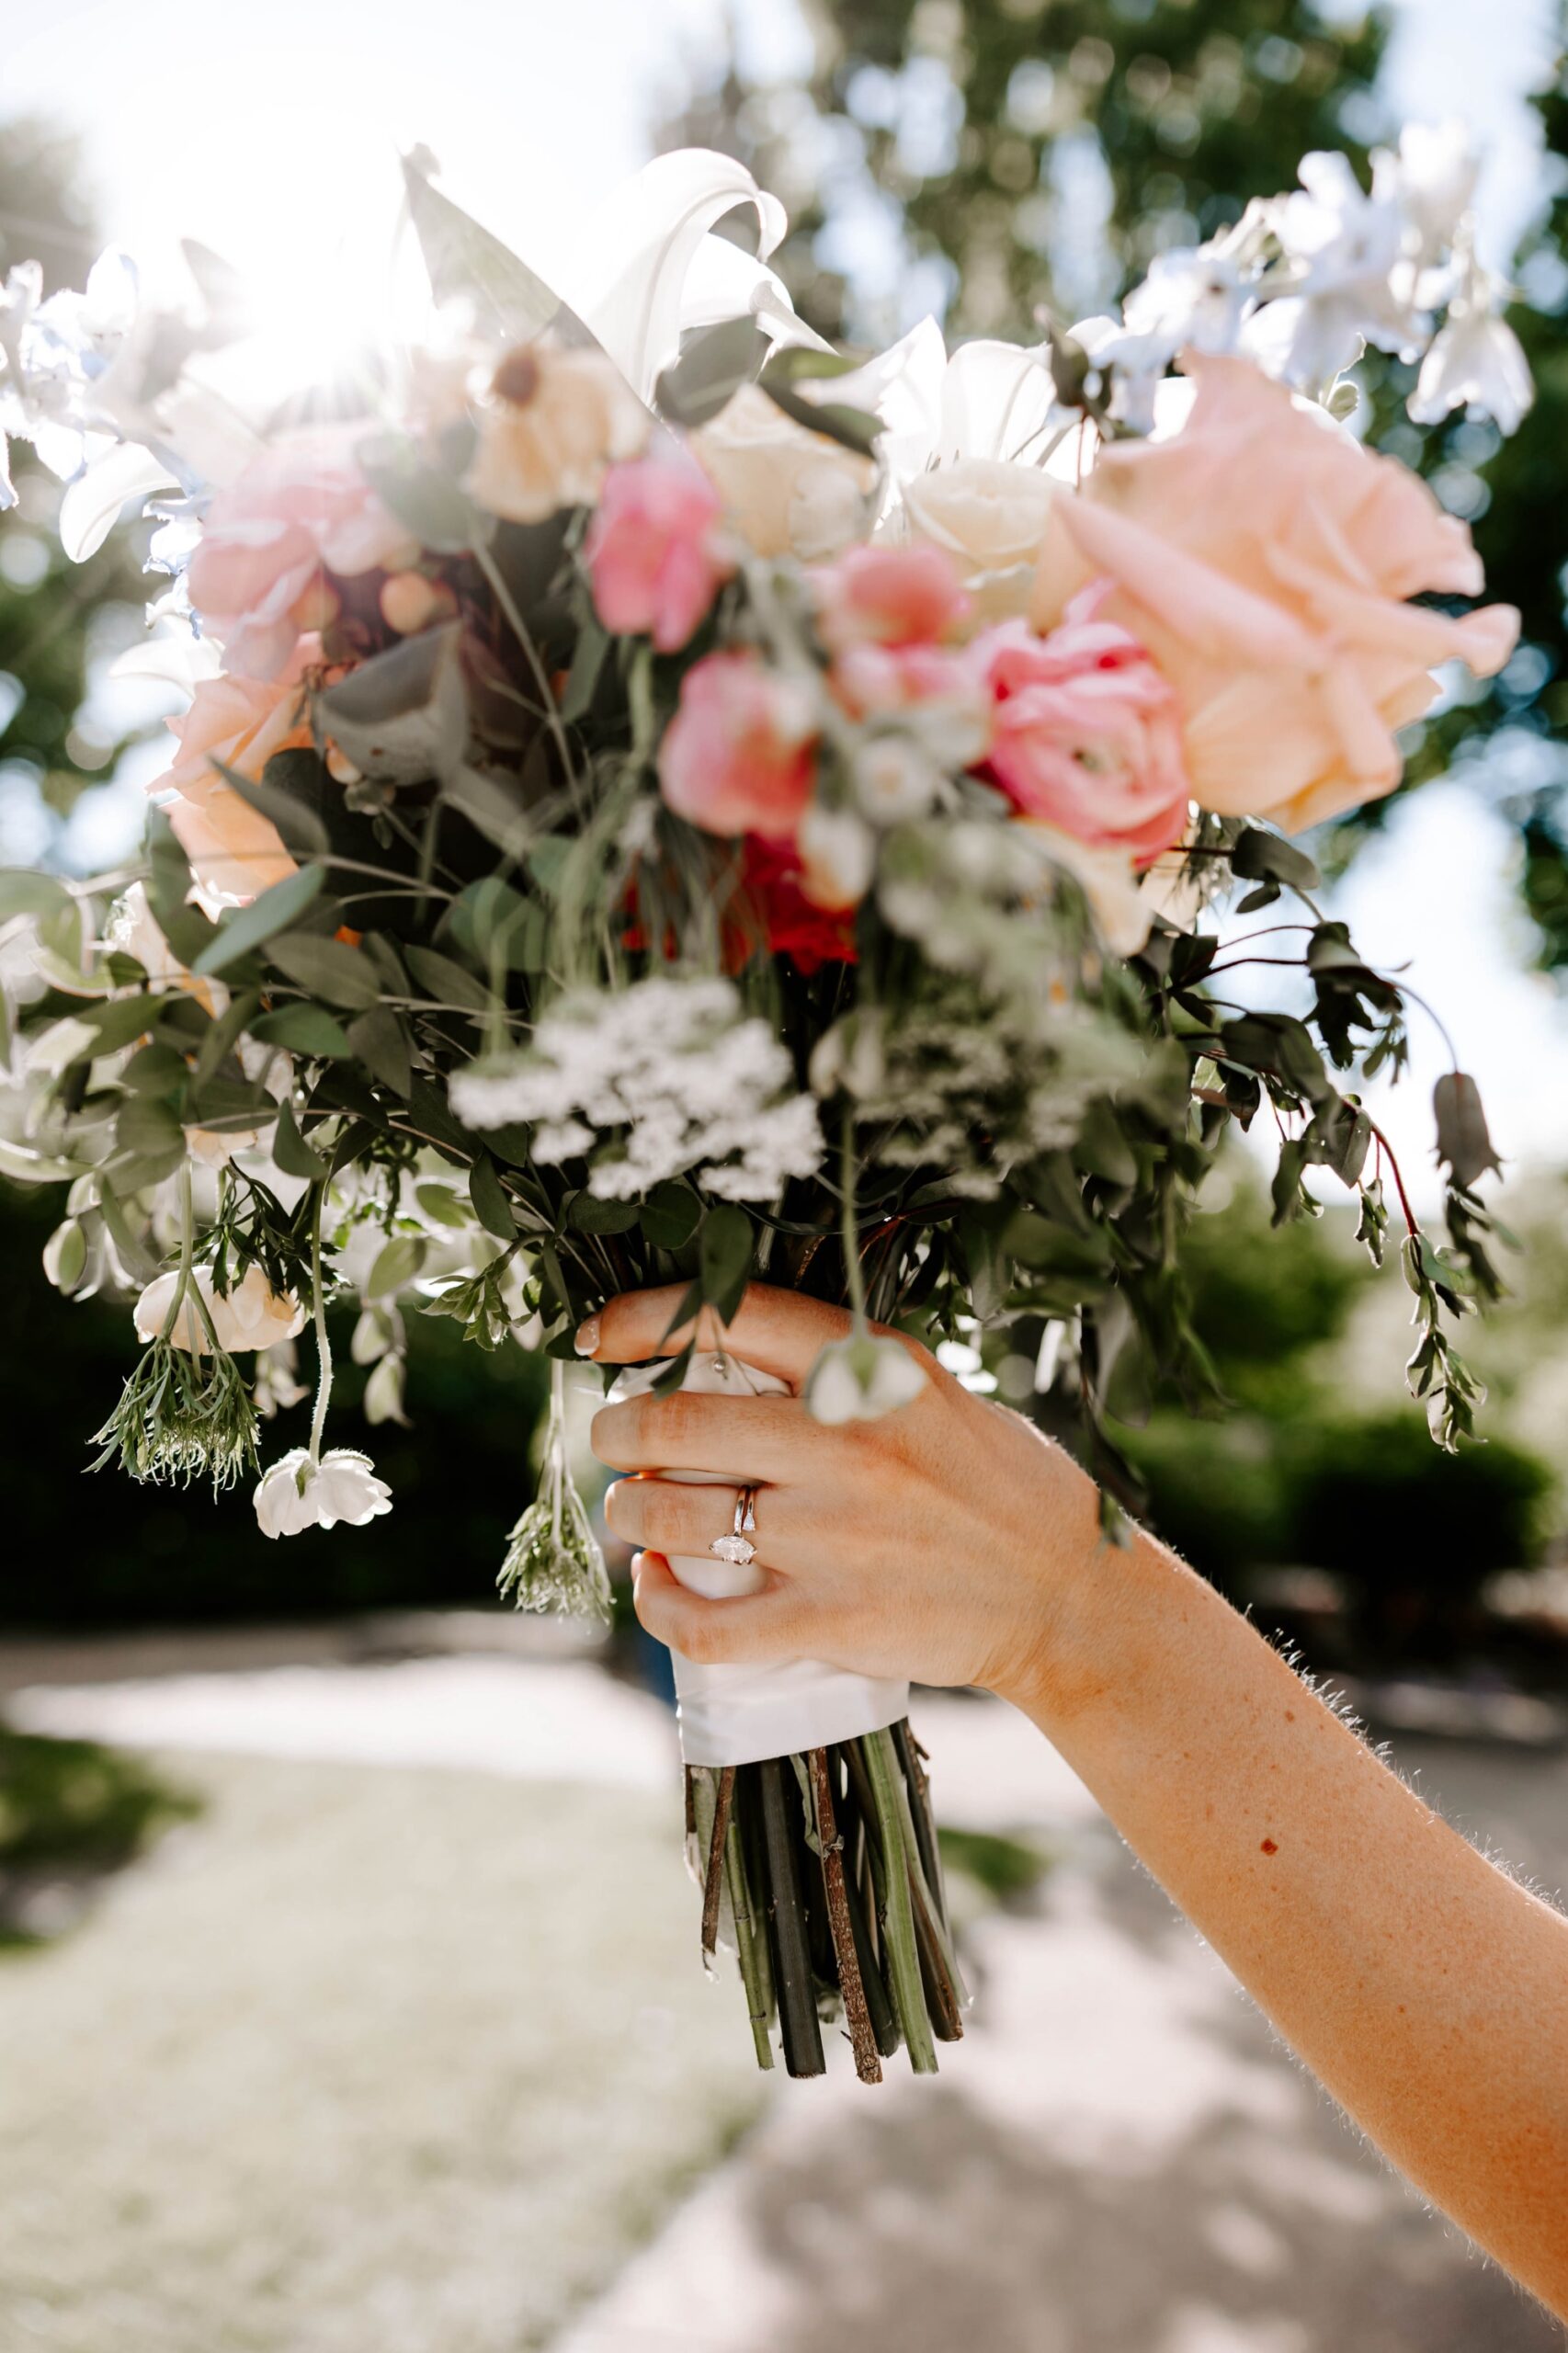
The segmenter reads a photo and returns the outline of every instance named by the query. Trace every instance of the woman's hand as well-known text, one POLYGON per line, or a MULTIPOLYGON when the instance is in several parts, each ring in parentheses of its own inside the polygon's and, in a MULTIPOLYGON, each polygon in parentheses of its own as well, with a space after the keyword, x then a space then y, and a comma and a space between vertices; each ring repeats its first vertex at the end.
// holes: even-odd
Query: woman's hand
MULTIPOLYGON (((901 1339, 926 1377, 914 1401, 876 1419, 825 1427, 812 1419, 799 1393, 823 1345, 849 1336, 848 1313, 796 1294, 754 1284, 723 1338, 728 1353, 790 1383, 791 1395, 646 1395, 603 1407, 592 1426, 595 1452, 623 1477, 609 1488, 605 1507, 610 1529, 641 1551, 633 1565, 639 1617, 655 1637, 699 1663, 809 1656, 866 1676, 985 1687, 1027 1701, 1053 1666, 1052 1638, 1062 1623, 1063 1571, 1097 1546, 1096 1490, 1068 1458, 1021 1418, 963 1390, 923 1347, 901 1339), (767 1582, 754 1597, 710 1601, 684 1589, 669 1572, 668 1555, 700 1555, 731 1527, 740 1484, 756 1487, 754 1543, 767 1582), (720 1473, 733 1483, 688 1485, 657 1474, 673 1471, 720 1473)), ((622 1294, 582 1329, 578 1351, 601 1363, 632 1363, 678 1352, 691 1327, 665 1336, 680 1289, 622 1294)))

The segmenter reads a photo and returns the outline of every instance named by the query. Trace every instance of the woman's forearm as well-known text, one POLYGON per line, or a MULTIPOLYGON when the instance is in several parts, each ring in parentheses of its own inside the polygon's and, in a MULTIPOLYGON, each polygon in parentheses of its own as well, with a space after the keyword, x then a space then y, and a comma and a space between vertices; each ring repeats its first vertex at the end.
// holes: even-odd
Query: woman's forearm
POLYGON ((1430 1811, 1214 1591, 1147 1537, 1122 1550, 1080 1542, 1052 1606, 1053 1635, 1013 1696, 1076 1769, 1135 1852, 1247 1987, 1292 2047, 1401 2169, 1560 2313, 1568 2314, 1568 1921, 1498 1871, 1430 1811))

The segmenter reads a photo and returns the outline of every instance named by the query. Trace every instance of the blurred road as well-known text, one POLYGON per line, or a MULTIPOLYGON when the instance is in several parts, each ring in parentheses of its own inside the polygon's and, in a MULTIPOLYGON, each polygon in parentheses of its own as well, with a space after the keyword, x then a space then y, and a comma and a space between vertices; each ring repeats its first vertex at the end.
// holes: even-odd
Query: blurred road
MULTIPOLYGON (((825 2343, 881 2353, 1547 2353, 1564 2336, 1396 2180, 1295 2065, 1221 1967, 1127 1855, 1077 1781, 1018 1717, 992 1701, 926 1695, 915 1711, 946 1819, 1031 1834, 1057 1857, 1041 1895, 1026 1912, 989 1914, 972 1932, 975 2022, 934 2086, 898 2076, 877 2093, 861 2089, 844 2063, 825 2085, 774 2086, 761 2121, 661 2227, 598 2301, 546 2342, 570 2353, 817 2353, 825 2343)), ((267 1756, 618 1781, 643 1805, 673 1758, 667 1724, 653 1703, 587 1665, 460 1656, 364 1665, 323 1663, 35 1687, 6 1702, 17 1722, 166 1749, 182 1745, 267 1756)), ((1452 1819, 1553 1893, 1568 1877, 1568 1762, 1562 1756, 1403 1741, 1398 1762, 1452 1819)), ((492 2337, 447 2330, 397 2335, 408 2353, 468 2353, 492 2337)), ((742 2039, 739 2000, 723 1987, 708 2032, 742 2039)))

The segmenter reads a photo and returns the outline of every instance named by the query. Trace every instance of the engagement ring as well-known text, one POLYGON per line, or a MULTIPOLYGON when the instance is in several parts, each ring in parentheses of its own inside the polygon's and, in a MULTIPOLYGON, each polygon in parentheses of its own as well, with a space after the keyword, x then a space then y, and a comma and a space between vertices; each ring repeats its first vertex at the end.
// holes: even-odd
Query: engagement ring
POLYGON ((742 1566, 749 1564, 756 1556, 756 1547, 750 1541, 747 1532, 756 1529, 755 1488, 748 1486, 741 1489, 736 1501, 733 1531, 711 1540, 709 1549, 713 1555, 732 1564, 742 1566))

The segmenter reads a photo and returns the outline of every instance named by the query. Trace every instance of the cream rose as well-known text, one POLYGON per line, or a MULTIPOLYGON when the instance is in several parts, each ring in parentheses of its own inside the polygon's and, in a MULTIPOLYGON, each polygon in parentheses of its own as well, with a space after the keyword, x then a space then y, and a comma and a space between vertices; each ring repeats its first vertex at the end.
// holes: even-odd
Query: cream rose
POLYGON ((1369 451, 1315 405, 1297 399, 1245 360, 1189 354, 1183 362, 1198 391, 1188 420, 1169 440, 1118 442, 1103 450, 1081 492, 1058 496, 1035 578, 1028 616, 1038 630, 1052 628, 1078 591, 1096 580, 1113 584, 1100 612, 1139 638, 1181 702, 1186 764, 1195 799, 1219 813, 1265 815, 1293 832, 1393 790, 1403 770, 1395 732, 1427 710, 1440 690, 1432 671, 1456 656, 1481 676, 1500 669, 1517 641, 1518 614, 1496 605, 1452 617, 1408 601, 1425 591, 1475 597, 1484 583, 1469 532, 1405 467, 1369 451))
POLYGON ((992 622, 1021 616, 1028 608, 1034 568, 1060 489, 1041 470, 1029 465, 973 458, 910 479, 903 492, 903 514, 913 537, 946 551, 960 566, 979 621, 992 622))
MULTIPOLYGON (((199 1269, 192 1279, 208 1308, 220 1347, 232 1353, 267 1348, 301 1332, 306 1320, 304 1307, 291 1296, 273 1294, 260 1267, 252 1267, 226 1294, 217 1293, 210 1271, 199 1269)), ((146 1344, 160 1336, 179 1279, 173 1269, 156 1278, 142 1293, 133 1311, 137 1336, 146 1344)), ((175 1347, 199 1354, 210 1352, 210 1343, 204 1316, 187 1292, 171 1336, 175 1347)))
POLYGON ((831 558, 865 533, 869 498, 878 474, 875 461, 794 422, 758 386, 743 385, 717 417, 690 435, 690 447, 721 495, 731 520, 755 552, 764 557, 794 556, 808 563, 831 558))

